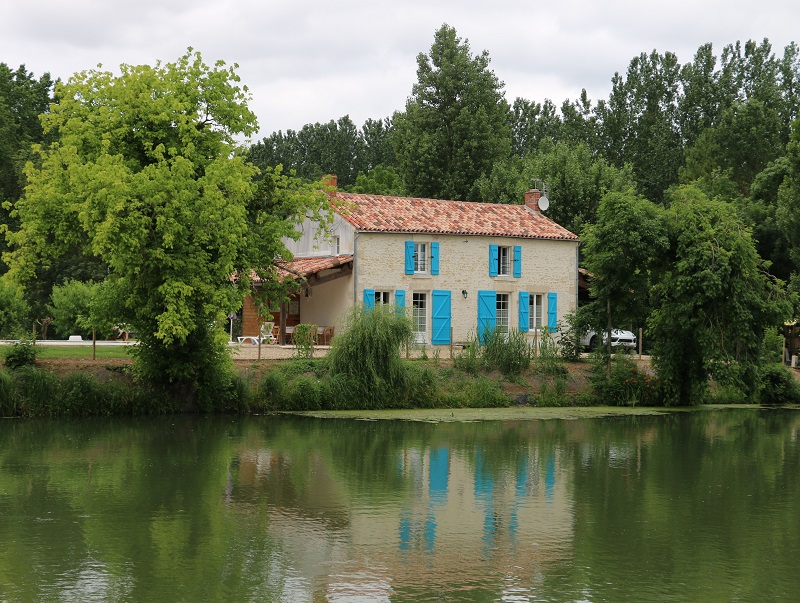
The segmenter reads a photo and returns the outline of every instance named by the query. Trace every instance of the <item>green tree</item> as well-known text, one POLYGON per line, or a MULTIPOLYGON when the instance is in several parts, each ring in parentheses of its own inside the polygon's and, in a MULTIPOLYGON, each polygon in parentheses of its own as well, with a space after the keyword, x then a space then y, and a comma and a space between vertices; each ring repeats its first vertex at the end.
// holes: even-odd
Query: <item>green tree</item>
POLYGON ((174 63, 121 67, 121 75, 99 70, 80 72, 57 90, 59 101, 43 119, 44 130, 56 138, 50 145, 37 148, 38 162, 27 165, 28 188, 14 208, 22 227, 10 236, 15 249, 8 255, 12 276, 23 284, 35 276, 35 268, 78 247, 101 259, 108 267, 103 288, 116 318, 131 325, 140 338, 136 359, 139 372, 150 380, 183 384, 193 391, 224 384, 231 374, 223 318, 240 307, 253 270, 268 267, 291 223, 284 220, 288 214, 302 214, 319 204, 319 198, 302 189, 273 194, 283 186, 277 175, 267 174, 268 187, 255 181, 258 169, 244 159, 235 137, 251 135, 256 129, 255 117, 247 107, 249 96, 234 69, 219 61, 211 68, 191 49, 174 63))
POLYGON ((698 404, 706 397, 709 375, 719 381, 739 388, 752 400, 757 393, 758 360, 765 329, 784 321, 789 311, 781 283, 769 277, 758 254, 750 232, 743 224, 730 204, 711 200, 695 186, 682 186, 671 191, 666 216, 670 248, 657 257, 653 291, 655 308, 649 321, 654 362, 663 386, 667 404, 698 404))
POLYGON ((359 174, 354 185, 350 188, 351 192, 367 194, 400 196, 404 196, 405 192, 400 175, 391 167, 386 167, 381 165, 377 165, 366 174, 362 172, 359 174))
POLYGON ((23 296, 23 292, 21 288, 13 283, 8 279, 0 277, 0 338, 19 338, 27 329, 31 325, 27 324, 29 308, 23 296))
POLYGON ((473 57, 468 42, 457 37, 455 29, 445 24, 436 32, 429 56, 420 52, 417 58, 417 82, 413 87, 404 112, 395 112, 393 138, 399 170, 410 193, 415 196, 471 200, 476 197, 475 182, 482 176, 490 173, 495 162, 508 156, 511 148, 511 134, 508 122, 508 106, 502 91, 503 84, 489 68, 490 57, 486 51, 473 57))
POLYGON ((581 235, 585 267, 591 276, 591 294, 593 301, 589 310, 597 327, 605 324, 609 354, 611 350, 611 331, 615 326, 630 325, 643 326, 650 309, 651 269, 653 262, 663 254, 668 247, 663 211, 660 207, 630 191, 605 194, 599 205, 596 222, 586 227, 581 235))
POLYGON ((562 124, 555 105, 548 98, 542 103, 532 102, 522 98, 514 99, 509 115, 512 135, 512 153, 517 156, 524 157, 537 151, 545 140, 559 140, 561 136, 561 130, 562 124))
POLYGON ((598 104, 597 114, 603 127, 606 154, 615 165, 621 167, 627 163, 632 164, 640 193, 652 201, 661 202, 666 189, 677 182, 679 169, 683 160, 683 149, 679 128, 679 117, 680 67, 674 54, 667 52, 662 55, 654 51, 648 55, 643 53, 631 61, 624 81, 616 74, 608 104, 598 104))
MULTIPOLYGON (((324 124, 307 124, 299 131, 288 130, 285 135, 279 131, 250 147, 249 158, 260 169, 282 165, 286 170, 295 172, 297 176, 308 181, 319 180, 324 174, 337 174, 338 182, 343 186, 348 186, 354 183, 359 171, 364 169, 366 148, 363 135, 347 115, 336 121, 332 120, 324 124)), ((369 124, 371 128, 375 129, 374 124, 369 124)), ((374 145, 379 141, 372 139, 374 145)))
POLYGON ((391 141, 391 134, 393 127, 391 119, 385 118, 381 120, 367 119, 361 129, 361 137, 363 141, 363 160, 359 168, 370 171, 379 166, 392 167, 396 165, 394 150, 391 141))
POLYGON ((99 285, 95 283, 71 280, 52 288, 51 303, 48 307, 49 312, 53 319, 53 325, 57 335, 63 338, 78 334, 87 337, 91 337, 93 327, 97 325, 92 319, 96 311, 93 307, 97 298, 99 285))
MULTIPOLYGON (((10 206, 5 204, 15 202, 21 195, 23 183, 22 168, 30 156, 32 144, 43 142, 43 131, 38 119, 39 114, 46 112, 50 103, 53 83, 49 74, 45 73, 38 80, 22 66, 14 71, 4 63, 0 63, 0 254, 6 250, 5 238, 3 234, 5 227, 16 225, 9 213, 10 206)), ((0 275, 7 269, 0 259, 0 275)))
POLYGON ((634 187, 633 175, 629 168, 617 169, 601 157, 596 156, 585 143, 553 142, 549 140, 536 151, 523 158, 516 157, 496 163, 490 175, 479 180, 477 184, 478 198, 485 202, 522 203, 525 191, 531 188, 536 180, 543 180, 547 186, 547 194, 551 202, 547 216, 573 232, 580 232, 584 225, 594 221, 598 205, 605 194, 613 191, 622 192, 634 187))

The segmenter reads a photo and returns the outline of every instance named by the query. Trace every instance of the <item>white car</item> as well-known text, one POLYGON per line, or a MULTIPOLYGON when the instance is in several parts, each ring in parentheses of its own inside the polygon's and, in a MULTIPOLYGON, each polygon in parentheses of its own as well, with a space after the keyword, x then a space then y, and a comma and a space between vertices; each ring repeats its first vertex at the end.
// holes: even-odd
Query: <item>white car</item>
MULTIPOLYGON (((637 337, 630 331, 618 329, 612 329, 611 346, 614 348, 620 347, 627 350, 635 350, 637 345, 637 337)), ((585 336, 581 338, 581 345, 591 351, 597 348, 601 340, 605 343, 607 334, 606 332, 599 334, 593 331, 589 331, 585 336)))

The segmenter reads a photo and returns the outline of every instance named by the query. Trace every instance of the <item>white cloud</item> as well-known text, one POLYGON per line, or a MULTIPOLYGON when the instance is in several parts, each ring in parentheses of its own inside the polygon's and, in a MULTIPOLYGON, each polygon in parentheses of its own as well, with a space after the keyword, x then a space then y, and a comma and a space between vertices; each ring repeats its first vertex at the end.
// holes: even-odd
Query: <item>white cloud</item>
POLYGON ((411 0, 403 2, 353 0, 329 3, 312 0, 289 2, 245 0, 142 0, 135 4, 118 0, 90 0, 23 2, 6 2, 0 9, 0 19, 6 25, 0 39, 0 60, 14 67, 23 64, 37 76, 47 71, 66 80, 74 72, 101 64, 113 70, 121 63, 137 64, 176 60, 190 45, 201 52, 208 63, 220 59, 240 65, 239 72, 253 94, 252 109, 258 114, 262 136, 276 130, 299 129, 306 123, 325 122, 348 114, 358 126, 368 118, 386 117, 403 108, 416 77, 416 54, 429 51, 435 30, 445 22, 455 27, 460 37, 468 39, 473 53, 488 49, 496 75, 504 82, 508 102, 519 96, 540 102, 549 97, 558 107, 564 99, 575 99, 584 87, 593 101, 608 96, 612 74, 625 71, 631 59, 644 51, 675 52, 681 63, 690 61, 700 45, 711 41, 718 56, 725 44, 768 37, 777 55, 794 39, 796 23, 800 22, 800 5, 793 0, 764 0, 756 5, 742 0, 676 0, 671 3, 569 0, 557 2, 502 0, 492 3, 474 0, 411 0))

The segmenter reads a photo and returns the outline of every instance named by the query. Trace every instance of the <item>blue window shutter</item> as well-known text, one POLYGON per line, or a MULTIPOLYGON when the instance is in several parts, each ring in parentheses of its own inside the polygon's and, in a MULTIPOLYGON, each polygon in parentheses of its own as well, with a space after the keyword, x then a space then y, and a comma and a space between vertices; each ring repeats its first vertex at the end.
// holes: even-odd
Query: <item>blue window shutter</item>
POLYGON ((519 292, 519 307, 518 311, 519 321, 518 328, 520 332, 529 332, 529 300, 530 296, 528 292, 519 292))
POLYGON ((398 308, 405 308, 406 304, 406 295, 404 290, 395 290, 395 306, 398 308))
POLYGON ((513 276, 516 278, 521 278, 522 274, 522 250, 521 246, 514 246, 513 251, 513 276))
POLYGON ((549 292, 547 298, 548 296, 548 328, 551 332, 555 332, 557 329, 557 292, 549 292))
POLYGON ((451 306, 451 291, 432 290, 432 336, 431 343, 435 345, 438 344, 450 344, 450 333, 452 321, 451 306))
POLYGON ((375 290, 371 289, 364 289, 363 294, 363 300, 365 309, 374 309, 375 305, 375 290))
POLYGON ((414 241, 405 241, 405 274, 414 274, 414 241))
POLYGON ((496 326, 496 291, 478 291, 478 337, 480 342, 484 344, 484 333, 488 330, 494 330, 496 326))
POLYGON ((498 272, 499 254, 498 245, 489 245, 489 276, 498 276, 498 272))
POLYGON ((432 242, 430 245, 430 251, 431 255, 430 259, 431 265, 430 263, 431 275, 438 275, 440 262, 439 261, 439 242, 432 242))

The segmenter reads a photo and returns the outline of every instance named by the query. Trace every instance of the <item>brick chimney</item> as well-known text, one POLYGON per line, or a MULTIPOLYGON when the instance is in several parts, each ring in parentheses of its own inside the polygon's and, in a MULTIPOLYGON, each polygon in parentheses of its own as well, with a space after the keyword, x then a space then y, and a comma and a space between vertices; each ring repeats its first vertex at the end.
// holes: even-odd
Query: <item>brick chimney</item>
POLYGON ((329 174, 322 177, 322 181, 325 186, 335 189, 337 188, 337 175, 333 174, 329 174))
POLYGON ((532 189, 525 192, 525 206, 535 213, 539 214, 540 212, 539 204, 538 203, 541 196, 541 191, 537 189, 532 189))

